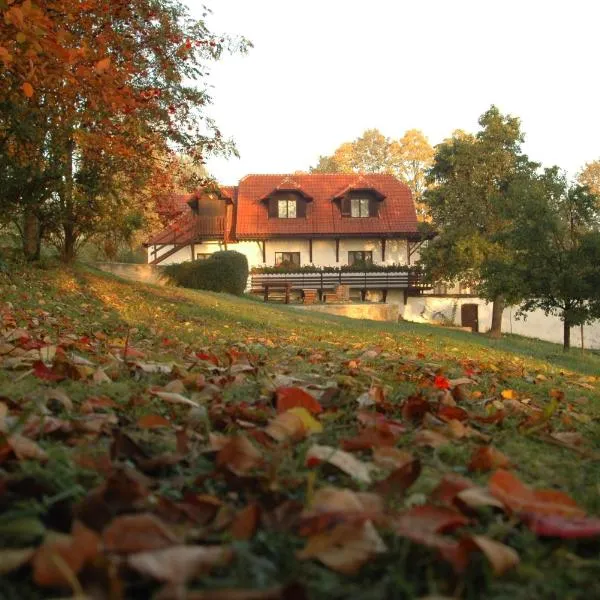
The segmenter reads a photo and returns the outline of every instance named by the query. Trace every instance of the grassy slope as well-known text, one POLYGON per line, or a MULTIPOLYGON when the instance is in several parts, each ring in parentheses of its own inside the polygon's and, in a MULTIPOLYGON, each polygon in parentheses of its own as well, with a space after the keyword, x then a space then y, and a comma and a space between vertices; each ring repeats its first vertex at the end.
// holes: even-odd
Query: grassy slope
MULTIPOLYGON (((208 293, 130 284, 83 268, 73 272, 29 272, 13 275, 14 286, 4 281, 0 289, 0 301, 12 303, 19 326, 31 326, 31 318, 37 318, 51 340, 66 332, 85 337, 102 330, 110 338, 124 338, 129 331, 131 344, 156 361, 181 360, 189 349, 207 348, 223 359, 227 350, 236 344, 260 362, 259 373, 224 387, 225 402, 254 401, 265 393, 268 378, 278 373, 295 375, 307 381, 334 382, 338 389, 337 404, 350 409, 328 420, 318 442, 333 444, 356 433, 354 417, 355 398, 368 389, 374 379, 388 386, 388 401, 398 404, 418 390, 423 374, 442 368, 448 378, 463 377, 466 367, 482 370, 473 389, 482 393, 482 400, 500 401, 502 390, 511 389, 541 408, 549 407, 552 389, 564 391, 565 399, 552 421, 555 430, 577 430, 584 436, 586 450, 600 450, 600 392, 592 376, 600 373, 600 356, 575 351, 565 356, 557 345, 507 335, 499 342, 462 332, 406 323, 392 324, 356 321, 296 311, 292 308, 208 293), (384 353, 362 363, 356 372, 350 373, 345 363, 377 345, 384 353)), ((600 598, 598 547, 589 543, 542 541, 516 525, 492 514, 475 528, 519 550, 522 565, 499 580, 491 577, 486 567, 472 568, 466 577, 454 582, 433 554, 398 538, 388 540, 389 553, 365 566, 357 578, 343 577, 312 561, 296 562, 292 555, 303 543, 293 536, 260 531, 251 542, 241 546, 235 563, 229 570, 205 580, 205 586, 260 587, 294 578, 308 583, 312 596, 322 598, 400 598, 439 593, 495 598, 600 598)), ((554 487, 568 492, 592 514, 600 514, 599 472, 597 461, 522 433, 517 427, 521 419, 509 417, 502 426, 482 426, 482 430, 493 435, 493 444, 511 459, 520 478, 537 487, 554 487)), ((183 414, 147 395, 149 384, 165 384, 171 377, 162 375, 122 376, 103 384, 68 380, 60 384, 78 408, 89 395, 103 394, 115 400, 122 429, 132 428, 139 415, 160 413, 183 420, 183 414), (131 406, 131 397, 142 398, 131 406)), ((56 502, 78 502, 99 479, 96 473, 76 467, 70 456, 72 450, 48 436, 39 442, 53 457, 46 467, 32 461, 0 463, 0 477, 24 473, 52 484, 56 502)), ((476 441, 463 439, 437 449, 412 447, 410 434, 401 439, 400 446, 419 454, 425 469, 408 496, 413 502, 430 491, 445 472, 464 474, 476 441)), ((20 371, 0 370, 0 394, 16 405, 39 397, 43 388, 55 386, 30 376, 19 378, 20 371)), ((159 491, 175 499, 181 494, 181 478, 191 487, 199 472, 210 471, 211 465, 204 459, 192 465, 179 465, 165 474, 159 491)), ((22 515, 47 514, 53 501, 35 502, 23 497, 19 503, 1 507, 6 521, 22 515)), ((38 597, 34 587, 12 578, 0 582, 0 597, 38 597)), ((278 466, 282 474, 305 478, 301 445, 278 466)), ((169 449, 173 442, 148 432, 138 432, 137 440, 151 448, 169 449)), ((328 474, 316 482, 354 487, 348 477, 328 474)), ((222 493, 217 484, 204 480, 194 491, 198 493, 222 493)), ((305 485, 289 490, 289 496, 303 501, 305 485)), ((109 447, 106 435, 93 444, 96 451, 109 447)), ((487 475, 473 475, 475 480, 485 483, 487 475)))

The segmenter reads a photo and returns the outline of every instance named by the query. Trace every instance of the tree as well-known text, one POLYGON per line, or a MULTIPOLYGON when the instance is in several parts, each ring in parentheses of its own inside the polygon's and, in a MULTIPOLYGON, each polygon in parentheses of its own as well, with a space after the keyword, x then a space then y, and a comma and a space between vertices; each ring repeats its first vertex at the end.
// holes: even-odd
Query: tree
POLYGON ((547 313, 559 316, 563 322, 563 349, 570 349, 570 331, 573 326, 588 323, 600 316, 600 234, 597 229, 599 220, 599 209, 596 197, 584 186, 568 184, 565 177, 555 168, 545 170, 542 175, 516 185, 526 185, 525 201, 508 205, 506 216, 512 220, 512 227, 499 234, 498 241, 512 248, 514 259, 511 264, 489 261, 485 266, 486 279, 501 279, 508 288, 514 287, 522 297, 520 312, 524 317, 529 310, 540 309, 547 313))
POLYGON ((517 181, 526 181, 534 175, 538 165, 530 162, 520 149, 523 138, 518 118, 503 114, 493 105, 479 120, 480 129, 475 136, 462 132, 437 146, 433 164, 427 175, 428 188, 422 197, 431 217, 431 225, 438 235, 422 253, 421 261, 432 279, 450 282, 461 282, 477 289, 479 294, 493 302, 491 336, 499 336, 501 332, 502 313, 506 302, 517 300, 515 288, 506 286, 502 281, 486 276, 486 267, 489 262, 511 264, 512 258, 510 247, 499 242, 499 235, 512 225, 506 217, 506 205, 524 200, 518 195, 527 187, 511 185, 517 181))
POLYGON ((136 0, 132 1, 88 0, 84 3, 56 0, 47 14, 28 1, 0 6, 0 15, 8 25, 0 30, 0 107, 0 150, 6 151, 0 163, 0 189, 11 191, 0 198, 1 208, 21 224, 26 252, 33 259, 33 240, 39 245, 40 232, 49 231, 61 242, 63 259, 72 260, 78 242, 98 224, 99 204, 111 196, 122 202, 131 200, 151 180, 169 186, 173 178, 174 151, 186 154, 200 165, 208 152, 233 152, 232 145, 205 114, 204 107, 210 100, 205 82, 207 62, 218 59, 223 51, 246 50, 247 41, 213 35, 202 21, 192 21, 185 6, 176 0, 136 0), (32 173, 31 181, 21 174, 32 173), (128 194, 115 195, 125 188, 128 194))
POLYGON ((577 177, 577 181, 580 185, 588 187, 591 192, 600 199, 600 160, 596 160, 589 163, 587 163, 577 177))
POLYGON ((419 217, 424 218, 423 206, 420 201, 426 184, 425 179, 426 170, 430 166, 433 156, 433 150, 426 138, 418 129, 408 130, 400 140, 395 141, 385 136, 377 129, 365 130, 362 136, 351 142, 346 142, 339 146, 331 156, 320 156, 317 165, 311 168, 310 172, 335 172, 350 173, 354 172, 375 173, 386 173, 394 175, 406 183, 412 191, 419 217))

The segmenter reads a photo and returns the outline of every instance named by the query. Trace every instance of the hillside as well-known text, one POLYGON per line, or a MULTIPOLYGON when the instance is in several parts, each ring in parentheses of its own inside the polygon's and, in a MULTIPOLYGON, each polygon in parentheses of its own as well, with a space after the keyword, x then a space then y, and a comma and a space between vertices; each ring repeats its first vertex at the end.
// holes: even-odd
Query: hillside
POLYGON ((25 269, 0 276, 0 539, 0 599, 78 597, 82 598, 418 598, 423 596, 512 599, 599 597, 600 501, 600 356, 576 351, 566 355, 556 345, 510 336, 499 340, 425 325, 358 322, 230 296, 133 284, 81 267, 71 271, 25 269))

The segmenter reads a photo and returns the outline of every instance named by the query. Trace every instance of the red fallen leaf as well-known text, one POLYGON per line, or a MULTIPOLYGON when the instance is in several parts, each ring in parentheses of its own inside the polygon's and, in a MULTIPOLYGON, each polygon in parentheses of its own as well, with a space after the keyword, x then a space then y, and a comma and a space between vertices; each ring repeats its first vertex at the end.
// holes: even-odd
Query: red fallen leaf
POLYGON ((256 504, 251 504, 237 514, 230 528, 230 533, 233 538, 239 540, 248 540, 252 538, 257 528, 260 517, 260 507, 256 504))
POLYGON ((600 537, 600 519, 583 517, 577 518, 570 518, 557 515, 547 515, 545 516, 524 514, 522 517, 528 528, 538 536, 547 537, 556 537, 564 539, 581 539, 595 537, 600 537))
POLYGON ((450 389, 451 385, 449 380, 445 377, 440 375, 436 375, 434 381, 434 386, 439 389, 443 390, 448 389, 450 389))
POLYGON ((413 527, 431 533, 443 533, 450 532, 459 527, 465 526, 469 524, 469 519, 457 511, 451 508, 431 505, 416 506, 400 514, 398 518, 394 519, 394 524, 402 529, 413 527))
POLYGON ((402 417, 407 420, 414 421, 421 421, 426 413, 431 410, 428 400, 419 395, 410 397, 402 404, 402 417))
POLYGON ((459 407, 451 406, 444 405, 439 407, 437 414, 439 418, 445 421, 457 420, 462 422, 469 420, 469 414, 463 409, 459 407))
POLYGON ((66 376, 63 374, 55 372, 54 370, 49 368, 41 361, 37 361, 33 363, 33 375, 38 378, 47 381, 57 382, 66 379, 66 376))
POLYGON ((502 469, 511 467, 511 463, 507 456, 498 450, 491 446, 481 446, 475 450, 471 457, 471 460, 468 466, 469 471, 490 471, 496 469, 502 469))
POLYGON ((430 498, 432 501, 447 505, 452 506, 456 497, 461 491, 472 488, 477 487, 475 483, 464 477, 457 475, 448 474, 444 476, 440 482, 432 492, 430 498))
POLYGON ((177 543, 177 538, 163 522, 155 516, 149 513, 141 513, 143 514, 125 515, 116 518, 103 530, 103 541, 106 551, 127 554, 170 547, 177 543))
MULTIPOLYGON (((133 358, 143 358, 145 357, 145 353, 133 347, 129 346, 128 346, 125 353, 126 357, 133 358)), ((122 355, 125 350, 124 348, 121 352, 122 355)))
POLYGON ((170 421, 164 417, 160 415, 144 415, 137 420, 137 426, 143 429, 152 429, 166 427, 170 427, 171 425, 170 421))
POLYGON ((533 490, 524 484, 513 474, 507 471, 500 469, 493 474, 488 483, 489 491, 515 513, 529 513, 537 516, 546 515, 561 515, 567 517, 585 517, 585 511, 578 506, 574 500, 562 492, 553 490, 533 490))
POLYGON ((45 587, 67 587, 72 583, 69 575, 76 576, 86 564, 93 561, 99 553, 100 538, 97 534, 83 525, 78 521, 74 521, 71 536, 63 536, 52 541, 46 541, 37 551, 32 561, 33 577, 36 584, 45 587))
POLYGON ((102 395, 103 396, 91 396, 86 399, 83 403, 80 408, 80 412, 87 414, 91 413, 96 412, 97 409, 108 409, 106 408, 114 409, 118 408, 119 405, 113 400, 110 397, 102 395))
POLYGON ((301 388, 297 387, 280 387, 276 389, 276 403, 277 411, 281 413, 296 407, 302 407, 314 414, 322 413, 323 409, 319 402, 310 394, 301 388))
POLYGON ((368 428, 362 430, 358 435, 352 438, 343 440, 341 442, 342 449, 346 451, 358 451, 385 446, 394 446, 398 437, 390 432, 382 431, 372 428, 368 428))
POLYGON ((310 457, 306 460, 306 464, 305 462, 307 468, 313 468, 317 467, 323 463, 324 462, 320 459, 316 457, 310 457))
POLYGON ((383 496, 396 495, 401 495, 417 480, 421 472, 421 464, 418 458, 414 459, 392 472, 387 478, 380 481, 374 486, 375 491, 383 496))
POLYGON ((364 426, 374 428, 384 433, 389 433, 396 436, 406 431, 405 425, 398 420, 390 419, 377 412, 365 411, 357 411, 357 420, 364 426))
POLYGON ((219 365, 219 361, 218 359, 214 354, 210 353, 211 354, 204 352, 198 352, 194 355, 200 360, 201 360, 209 362, 217 366, 219 365))

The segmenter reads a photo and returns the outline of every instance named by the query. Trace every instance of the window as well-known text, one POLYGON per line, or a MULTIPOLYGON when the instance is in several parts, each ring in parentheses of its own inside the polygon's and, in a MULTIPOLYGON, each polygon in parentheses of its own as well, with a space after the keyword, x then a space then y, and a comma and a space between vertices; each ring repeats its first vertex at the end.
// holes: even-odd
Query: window
POLYGON ((300 266, 300 252, 275 252, 275 266, 300 266))
POLYGON ((348 265, 373 265, 372 251, 348 251, 348 265))
POLYGON ((361 197, 356 197, 350 199, 350 213, 351 217, 370 217, 370 203, 369 198, 361 197))
POLYGON ((296 200, 283 199, 282 201, 281 199, 277 201, 278 215, 276 215, 280 218, 296 218, 297 214, 296 207, 296 200))
POLYGON ((205 260, 212 256, 212 254, 210 253, 196 253, 196 260, 205 260))

